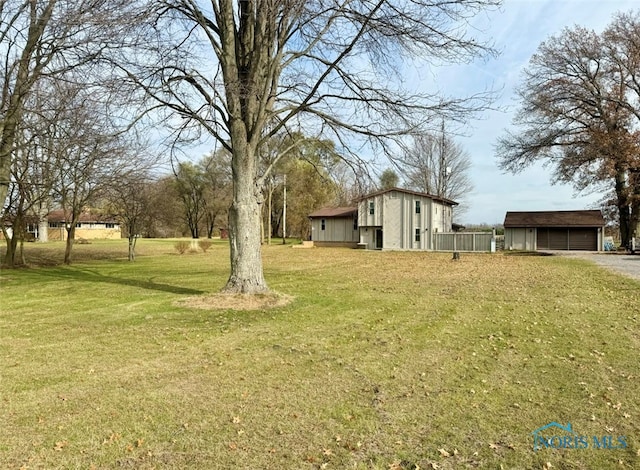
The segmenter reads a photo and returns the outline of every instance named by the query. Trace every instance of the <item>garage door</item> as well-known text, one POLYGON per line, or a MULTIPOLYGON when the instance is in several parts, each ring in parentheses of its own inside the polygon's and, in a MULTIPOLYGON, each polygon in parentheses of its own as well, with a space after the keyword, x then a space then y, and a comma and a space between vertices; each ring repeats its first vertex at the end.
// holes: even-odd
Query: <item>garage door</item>
POLYGON ((576 250, 597 251, 597 229, 593 228, 537 228, 537 245, 538 249, 558 250, 576 250))
POLYGON ((574 228, 569 231, 569 250, 578 250, 597 251, 597 229, 580 229, 574 228))

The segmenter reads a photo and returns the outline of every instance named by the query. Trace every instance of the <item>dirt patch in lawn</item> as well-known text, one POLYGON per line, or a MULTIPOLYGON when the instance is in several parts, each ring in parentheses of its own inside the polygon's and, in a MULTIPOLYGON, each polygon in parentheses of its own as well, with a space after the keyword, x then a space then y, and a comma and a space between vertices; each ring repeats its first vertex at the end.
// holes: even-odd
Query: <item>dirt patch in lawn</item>
POLYGON ((178 306, 208 310, 237 310, 241 311, 248 310, 264 310, 286 306, 293 301, 294 297, 278 293, 247 295, 249 294, 231 294, 217 293, 203 296, 195 296, 186 298, 176 302, 178 306))

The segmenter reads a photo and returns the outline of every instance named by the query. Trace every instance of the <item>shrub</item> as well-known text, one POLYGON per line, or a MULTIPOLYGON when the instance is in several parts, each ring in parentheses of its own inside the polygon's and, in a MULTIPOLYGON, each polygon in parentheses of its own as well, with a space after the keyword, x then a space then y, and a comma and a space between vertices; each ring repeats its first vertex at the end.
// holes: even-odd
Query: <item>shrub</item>
POLYGON ((199 240, 198 244, 200 249, 204 252, 202 253, 206 253, 209 248, 213 245, 213 242, 209 240, 199 240))
POLYGON ((176 242, 174 246, 176 250, 179 254, 184 254, 190 247, 190 242, 186 241, 182 240, 184 241, 180 241, 176 242))

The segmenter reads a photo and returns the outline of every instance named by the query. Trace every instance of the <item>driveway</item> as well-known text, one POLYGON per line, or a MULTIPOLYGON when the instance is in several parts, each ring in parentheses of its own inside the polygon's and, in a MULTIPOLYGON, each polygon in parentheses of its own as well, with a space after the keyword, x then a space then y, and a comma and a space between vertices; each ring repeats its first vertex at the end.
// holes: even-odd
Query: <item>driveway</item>
POLYGON ((626 275, 632 278, 640 280, 640 255, 636 255, 612 253, 602 253, 571 251, 554 251, 552 254, 573 257, 577 257, 591 261, 598 265, 602 266, 613 271, 626 275))

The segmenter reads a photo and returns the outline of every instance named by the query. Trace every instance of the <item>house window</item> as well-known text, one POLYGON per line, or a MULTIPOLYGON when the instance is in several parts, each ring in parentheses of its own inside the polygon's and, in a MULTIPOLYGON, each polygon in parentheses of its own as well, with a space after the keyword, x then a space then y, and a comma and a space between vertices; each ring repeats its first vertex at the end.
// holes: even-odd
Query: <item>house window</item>
POLYGON ((325 219, 321 219, 321 230, 324 231, 325 229, 325 219))
POLYGON ((420 242, 421 235, 420 230, 420 228, 416 228, 415 231, 415 242, 420 242))
POLYGON ((58 223, 56 222, 49 222, 49 227, 52 228, 56 228, 58 227, 58 223))
POLYGON ((76 228, 80 228, 82 227, 82 223, 76 223, 76 228))
POLYGON ((374 214, 374 202, 369 202, 369 214, 372 215, 374 214))
POLYGON ((107 229, 113 229, 115 228, 115 224, 113 223, 106 223, 105 225, 107 229))
POLYGON ((415 212, 416 214, 420 214, 421 212, 421 204, 419 200, 415 201, 415 212))

